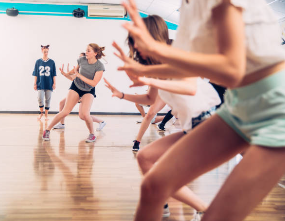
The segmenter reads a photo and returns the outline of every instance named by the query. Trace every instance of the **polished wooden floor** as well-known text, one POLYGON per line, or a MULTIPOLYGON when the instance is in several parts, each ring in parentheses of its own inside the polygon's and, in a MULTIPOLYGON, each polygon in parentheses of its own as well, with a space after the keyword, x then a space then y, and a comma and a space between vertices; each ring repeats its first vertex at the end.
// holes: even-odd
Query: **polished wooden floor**
MULTIPOLYGON (((141 179, 135 156, 131 151, 132 143, 139 129, 139 125, 135 123, 139 116, 101 116, 108 123, 102 132, 96 132, 97 140, 94 144, 88 144, 83 141, 89 135, 85 125, 75 114, 67 117, 65 130, 55 130, 51 132, 51 142, 43 142, 41 136, 46 124, 44 120, 38 122, 35 115, 0 114, 0 220, 11 221, 39 220, 43 221, 80 220, 104 220, 117 221, 132 220, 139 196, 139 187, 141 179)), ((251 221, 285 221, 285 176, 280 182, 246 220, 251 221)), ((238 161, 238 156, 218 168, 202 176, 188 186, 206 202, 211 201, 229 173, 238 161)), ((193 209, 174 200, 170 200, 171 216, 165 220, 174 221, 192 220, 193 209)), ((143 139, 142 146, 177 130, 174 126, 168 125, 168 132, 159 133, 154 125, 150 126, 143 139)))

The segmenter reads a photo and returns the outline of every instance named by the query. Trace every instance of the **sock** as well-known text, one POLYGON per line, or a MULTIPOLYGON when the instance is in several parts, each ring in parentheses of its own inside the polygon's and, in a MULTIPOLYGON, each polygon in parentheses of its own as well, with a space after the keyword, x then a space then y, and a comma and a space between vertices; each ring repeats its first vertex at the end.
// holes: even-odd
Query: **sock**
POLYGON ((161 123, 163 126, 170 120, 173 116, 171 113, 172 110, 170 110, 165 116, 161 123))

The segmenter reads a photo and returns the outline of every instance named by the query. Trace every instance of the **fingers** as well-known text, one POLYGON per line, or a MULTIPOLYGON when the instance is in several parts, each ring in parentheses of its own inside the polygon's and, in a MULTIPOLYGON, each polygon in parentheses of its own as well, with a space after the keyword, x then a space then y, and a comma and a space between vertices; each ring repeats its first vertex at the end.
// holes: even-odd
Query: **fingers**
POLYGON ((104 77, 103 79, 107 85, 111 85, 110 84, 104 77))
POLYGON ((114 55, 118 57, 120 60, 124 61, 124 60, 121 55, 120 55, 115 52, 114 51, 114 55))
POLYGON ((122 3, 123 6, 127 11, 131 19, 137 27, 138 26, 139 26, 143 24, 143 22, 137 10, 137 8, 134 0, 129 0, 129 4, 125 2, 122 3))
POLYGON ((105 86, 111 90, 112 91, 113 91, 113 87, 104 77, 104 80, 106 84, 105 86))
POLYGON ((120 71, 126 71, 127 69, 125 67, 121 66, 122 67, 118 67, 117 70, 120 71))
POLYGON ((140 33, 141 29, 135 26, 128 22, 124 23, 122 25, 130 34, 133 38, 134 38, 138 37, 139 33, 140 33))
POLYGON ((126 56, 125 55, 123 51, 119 45, 115 42, 113 42, 112 45, 114 47, 119 51, 122 57, 126 56))

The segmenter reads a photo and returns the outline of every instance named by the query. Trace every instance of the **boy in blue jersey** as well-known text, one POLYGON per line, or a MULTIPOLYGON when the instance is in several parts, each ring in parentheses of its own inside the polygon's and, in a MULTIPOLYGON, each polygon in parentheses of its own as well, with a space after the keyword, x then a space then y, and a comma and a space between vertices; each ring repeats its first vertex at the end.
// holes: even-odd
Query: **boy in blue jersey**
POLYGON ((52 59, 48 59, 49 45, 44 46, 42 45, 41 44, 41 48, 43 56, 42 58, 37 60, 35 66, 33 73, 34 79, 34 90, 38 90, 38 99, 40 111, 40 115, 39 115, 38 119, 41 119, 44 113, 45 113, 45 118, 47 121, 48 119, 48 112, 50 108, 51 93, 56 87, 56 70, 55 63, 52 59), (45 98, 45 104, 44 101, 44 96, 45 98), (43 112, 45 106, 45 112, 44 111, 43 112))

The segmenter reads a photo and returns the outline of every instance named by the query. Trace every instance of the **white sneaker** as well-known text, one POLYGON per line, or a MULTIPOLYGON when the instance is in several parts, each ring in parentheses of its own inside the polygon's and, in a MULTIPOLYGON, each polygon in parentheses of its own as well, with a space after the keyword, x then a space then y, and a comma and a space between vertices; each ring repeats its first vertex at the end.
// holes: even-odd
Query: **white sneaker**
POLYGON ((170 212, 169 207, 165 208, 164 207, 162 217, 165 218, 170 216, 170 212))
POLYGON ((105 127, 106 123, 104 120, 103 122, 99 123, 99 127, 95 130, 97 131, 100 131, 105 127))
POLYGON ((54 129, 65 129, 65 125, 60 123, 59 123, 52 128, 54 129))
POLYGON ((205 213, 203 212, 196 212, 194 215, 193 219, 190 220, 192 221, 201 221, 202 215, 205 213))
POLYGON ((174 125, 176 121, 177 120, 175 116, 173 116, 172 119, 172 125, 174 125))

